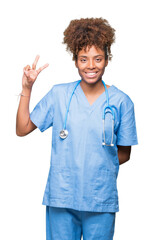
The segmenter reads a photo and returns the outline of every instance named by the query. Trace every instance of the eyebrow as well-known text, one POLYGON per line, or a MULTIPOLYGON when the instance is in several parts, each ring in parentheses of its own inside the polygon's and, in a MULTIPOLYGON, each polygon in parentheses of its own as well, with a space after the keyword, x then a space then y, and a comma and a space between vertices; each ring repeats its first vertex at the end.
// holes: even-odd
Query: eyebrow
MULTIPOLYGON (((77 57, 82 57, 87 58, 87 56, 85 55, 81 55, 77 57)), ((104 57, 104 55, 97 55, 93 57, 99 57, 100 56, 104 57)))

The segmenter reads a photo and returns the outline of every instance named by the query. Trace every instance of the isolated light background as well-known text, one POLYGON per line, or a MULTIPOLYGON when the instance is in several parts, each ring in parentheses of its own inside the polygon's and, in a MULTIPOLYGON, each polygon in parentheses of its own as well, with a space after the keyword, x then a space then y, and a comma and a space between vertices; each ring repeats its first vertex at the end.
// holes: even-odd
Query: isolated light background
POLYGON ((18 240, 45 239, 45 206, 41 205, 48 175, 50 160, 52 127, 42 134, 38 129, 24 137, 18 137, 15 132, 16 116, 19 100, 16 95, 22 91, 22 81, 23 67, 28 64, 32 65, 37 54, 39 54, 38 68, 49 62, 49 67, 43 70, 38 77, 33 87, 30 104, 30 112, 41 98, 49 91, 54 84, 76 81, 80 79, 70 54, 65 51, 65 47, 62 43, 63 39, 63 32, 71 20, 88 17, 102 17, 107 19, 112 27, 116 29, 116 42, 112 47, 113 58, 106 69, 103 79, 107 84, 116 86, 129 95, 134 102, 139 145, 132 147, 131 160, 119 168, 118 184, 120 211, 116 216, 116 224, 114 240, 153 239, 151 216, 153 212, 152 184, 153 180, 152 170, 153 166, 152 145, 152 136, 153 130, 152 125, 152 61, 153 49, 152 22, 153 22, 151 1, 123 1, 119 0, 71 1, 45 1, 34 0, 20 1, 14 0, 1 3, 0 8, 1 37, 0 42, 1 92, 0 96, 1 112, 0 121, 1 125, 0 186, 1 191, 0 206, 0 218, 1 222, 0 239, 14 239, 18 240))

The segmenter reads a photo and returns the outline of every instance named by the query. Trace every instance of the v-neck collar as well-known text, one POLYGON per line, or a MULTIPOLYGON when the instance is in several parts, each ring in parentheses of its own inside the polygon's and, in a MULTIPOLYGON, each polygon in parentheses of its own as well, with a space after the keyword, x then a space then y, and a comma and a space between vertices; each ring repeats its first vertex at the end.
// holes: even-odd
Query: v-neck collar
MULTIPOLYGON (((85 95, 85 94, 79 82, 78 87, 78 92, 82 98, 83 99, 82 104, 83 105, 90 109, 91 110, 93 110, 103 99, 104 98, 105 100, 106 96, 105 91, 101 94, 99 96, 92 104, 91 106, 86 96, 85 95)), ((112 84, 108 89, 107 87, 108 95, 110 91, 113 87, 113 86, 112 84)))

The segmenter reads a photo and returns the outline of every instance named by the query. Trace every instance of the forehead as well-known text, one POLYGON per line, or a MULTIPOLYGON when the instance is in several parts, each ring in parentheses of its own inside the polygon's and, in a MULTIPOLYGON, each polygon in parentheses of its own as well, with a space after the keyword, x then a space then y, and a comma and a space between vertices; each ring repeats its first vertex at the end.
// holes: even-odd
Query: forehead
POLYGON ((104 55, 105 54, 103 50, 97 47, 95 47, 94 45, 90 47, 88 46, 85 48, 84 48, 78 52, 78 56, 84 55, 82 56, 87 56, 90 55, 88 56, 92 55, 90 56, 99 55, 104 55))

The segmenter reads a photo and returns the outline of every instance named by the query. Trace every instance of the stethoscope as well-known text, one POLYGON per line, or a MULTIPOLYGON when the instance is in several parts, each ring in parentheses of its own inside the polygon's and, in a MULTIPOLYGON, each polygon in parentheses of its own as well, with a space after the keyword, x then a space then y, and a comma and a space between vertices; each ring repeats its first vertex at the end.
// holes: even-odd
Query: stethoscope
MULTIPOLYGON (((103 110, 102 117, 103 129, 103 133, 104 139, 102 143, 103 146, 114 146, 113 142, 114 130, 114 126, 115 114, 113 109, 109 104, 109 97, 107 88, 104 81, 102 79, 103 86, 104 84, 106 99, 106 103, 107 101, 106 105, 103 110), (106 144, 105 133, 105 117, 107 112, 106 111, 109 110, 108 112, 111 113, 112 117, 112 133, 111 142, 110 144, 106 144)), ((60 131, 60 135, 59 135, 61 139, 63 139, 67 138, 68 134, 68 130, 66 129, 67 115, 68 117, 69 108, 73 94, 74 94, 75 90, 80 83, 81 81, 80 79, 75 86, 68 103, 66 112, 64 125, 62 130, 60 131)))

